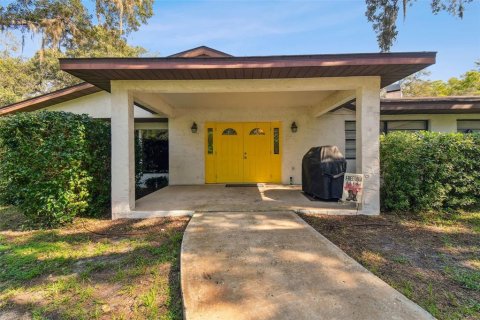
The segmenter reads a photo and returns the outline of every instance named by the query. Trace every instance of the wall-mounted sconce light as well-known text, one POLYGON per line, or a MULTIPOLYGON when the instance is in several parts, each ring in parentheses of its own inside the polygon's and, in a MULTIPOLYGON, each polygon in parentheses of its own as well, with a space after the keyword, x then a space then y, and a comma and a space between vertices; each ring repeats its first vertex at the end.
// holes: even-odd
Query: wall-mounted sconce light
POLYGON ((193 122, 192 126, 191 127, 191 132, 193 133, 197 133, 198 127, 196 123, 197 122, 193 122))
POLYGON ((291 128, 292 133, 296 133, 298 129, 297 124, 296 126, 295 120, 293 123, 292 121, 291 128))

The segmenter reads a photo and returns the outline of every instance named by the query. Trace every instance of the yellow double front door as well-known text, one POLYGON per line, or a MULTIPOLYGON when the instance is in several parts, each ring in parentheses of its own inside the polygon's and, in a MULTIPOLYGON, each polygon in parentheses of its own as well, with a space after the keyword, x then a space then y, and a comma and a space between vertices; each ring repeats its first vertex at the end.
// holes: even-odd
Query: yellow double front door
POLYGON ((281 140, 280 123, 276 122, 261 122, 227 123, 220 122, 216 123, 206 123, 205 151, 206 165, 206 183, 239 183, 272 182, 278 183, 281 179, 281 154, 280 150, 281 140))

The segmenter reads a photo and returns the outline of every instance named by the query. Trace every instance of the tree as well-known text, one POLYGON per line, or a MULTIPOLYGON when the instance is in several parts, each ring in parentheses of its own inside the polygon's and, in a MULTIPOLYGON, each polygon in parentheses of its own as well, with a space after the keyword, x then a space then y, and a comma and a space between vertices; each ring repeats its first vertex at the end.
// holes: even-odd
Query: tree
POLYGON ((41 34, 42 38, 42 48, 58 49, 62 48, 71 49, 82 46, 82 43, 97 25, 108 32, 114 32, 116 37, 123 38, 132 31, 136 31, 141 24, 145 24, 153 14, 152 5, 154 0, 95 0, 95 20, 89 12, 83 0, 17 0, 5 6, 0 6, 0 30, 19 30, 24 35, 28 33, 41 34))
POLYGON ((38 51, 33 58, 29 60, 31 71, 35 76, 35 86, 32 91, 33 94, 40 94, 56 90, 79 83, 79 79, 67 73, 60 70, 59 58, 68 57, 136 57, 144 54, 147 52, 144 48, 136 46, 135 47, 128 45, 124 39, 119 37, 114 31, 106 30, 99 26, 94 26, 88 33, 88 37, 79 42, 79 45, 63 52, 53 49, 47 49, 38 51))
POLYGON ((25 60, 19 57, 13 55, 19 51, 20 45, 16 38, 10 33, 5 33, 3 38, 0 38, 0 106, 9 104, 18 101, 20 97, 24 97, 28 94, 29 88, 34 81, 34 77, 30 72, 28 65, 25 60))
MULTIPOLYGON (((396 24, 400 9, 400 5, 402 5, 403 17, 405 19, 408 6, 412 6, 416 0, 366 0, 367 9, 366 14, 368 21, 373 23, 373 28, 377 35, 377 42, 382 52, 389 52, 398 34, 396 24)), ((463 18, 466 5, 474 1, 472 0, 430 0, 432 12, 434 14, 444 11, 456 17, 463 18)))
POLYGON ((153 0, 95 0, 96 7, 96 21, 91 16, 82 0, 17 0, 6 6, 0 6, 0 30, 4 30, 5 39, 0 44, 1 59, 0 64, 0 106, 16 102, 20 100, 66 87, 82 81, 60 70, 58 59, 64 57, 135 57, 147 53, 144 48, 127 45, 126 36, 129 32, 137 30, 140 25, 147 22, 148 18, 152 16, 152 6, 153 0), (5 33, 11 30, 20 30, 24 37, 26 33, 42 34, 42 44, 40 50, 30 59, 18 57, 19 44, 11 33, 5 33))
POLYGON ((0 106, 7 105, 28 98, 56 90, 79 83, 81 80, 67 73, 60 70, 58 59, 64 57, 100 57, 104 56, 115 57, 134 57, 142 55, 146 53, 145 49, 141 47, 136 47, 128 45, 126 41, 97 26, 91 30, 89 38, 83 42, 81 46, 63 52, 53 49, 48 49, 40 50, 32 57, 28 59, 17 56, 19 48, 18 42, 14 39, 6 40, 0 43, 0 106))
POLYGON ((106 29, 100 26, 94 26, 86 32, 87 36, 77 41, 77 45, 66 51, 65 56, 70 57, 137 57, 146 54, 147 50, 142 47, 136 46, 130 46, 124 38, 120 37, 116 31, 106 29))
POLYGON ((16 57, 7 57, 3 56, 0 60, 0 106, 10 104, 16 102, 24 97, 28 97, 29 92, 32 84, 35 80, 28 67, 28 65, 23 59, 16 57))
POLYGON ((402 81, 402 92, 405 97, 413 97, 458 96, 465 96, 480 95, 480 71, 474 70, 469 70, 458 78, 454 77, 450 78, 448 81, 436 80, 433 81, 424 79, 430 72, 422 71, 408 77, 402 81))

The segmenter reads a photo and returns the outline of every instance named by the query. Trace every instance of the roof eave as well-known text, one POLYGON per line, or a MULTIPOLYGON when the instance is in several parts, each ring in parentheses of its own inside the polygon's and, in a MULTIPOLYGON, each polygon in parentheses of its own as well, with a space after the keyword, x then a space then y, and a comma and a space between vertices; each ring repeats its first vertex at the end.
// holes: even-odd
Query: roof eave
POLYGON ((180 69, 217 69, 268 68, 297 67, 325 67, 348 66, 371 65, 415 65, 434 64, 436 60, 436 52, 411 52, 407 53, 352 54, 328 55, 307 55, 285 56, 262 56, 240 57, 177 58, 173 57, 159 58, 60 58, 60 68, 65 71, 74 70, 123 70, 127 69, 132 70, 152 70, 167 69, 171 70, 180 69))
POLYGON ((34 111, 53 105, 102 91, 103 90, 87 82, 82 83, 45 94, 30 98, 19 102, 4 106, 0 108, 0 116, 14 113, 20 111, 34 111))
POLYGON ((334 77, 369 76, 380 76, 382 80, 382 87, 388 85, 435 63, 436 52, 406 52, 402 53, 339 54, 315 55, 233 57, 209 57, 177 58, 173 57, 159 58, 66 58, 60 59, 60 69, 110 92, 111 80, 212 80, 235 79, 266 79, 289 78, 334 77))

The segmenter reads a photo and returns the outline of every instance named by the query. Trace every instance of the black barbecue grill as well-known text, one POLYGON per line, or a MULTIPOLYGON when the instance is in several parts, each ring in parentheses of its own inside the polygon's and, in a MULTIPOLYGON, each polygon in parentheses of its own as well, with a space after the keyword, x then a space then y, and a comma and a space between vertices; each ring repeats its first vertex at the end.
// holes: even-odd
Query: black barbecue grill
POLYGON ((345 158, 336 146, 323 146, 319 147, 312 147, 304 156, 302 162, 302 191, 315 198, 326 200, 340 199, 342 195, 343 182, 347 164, 345 158))

